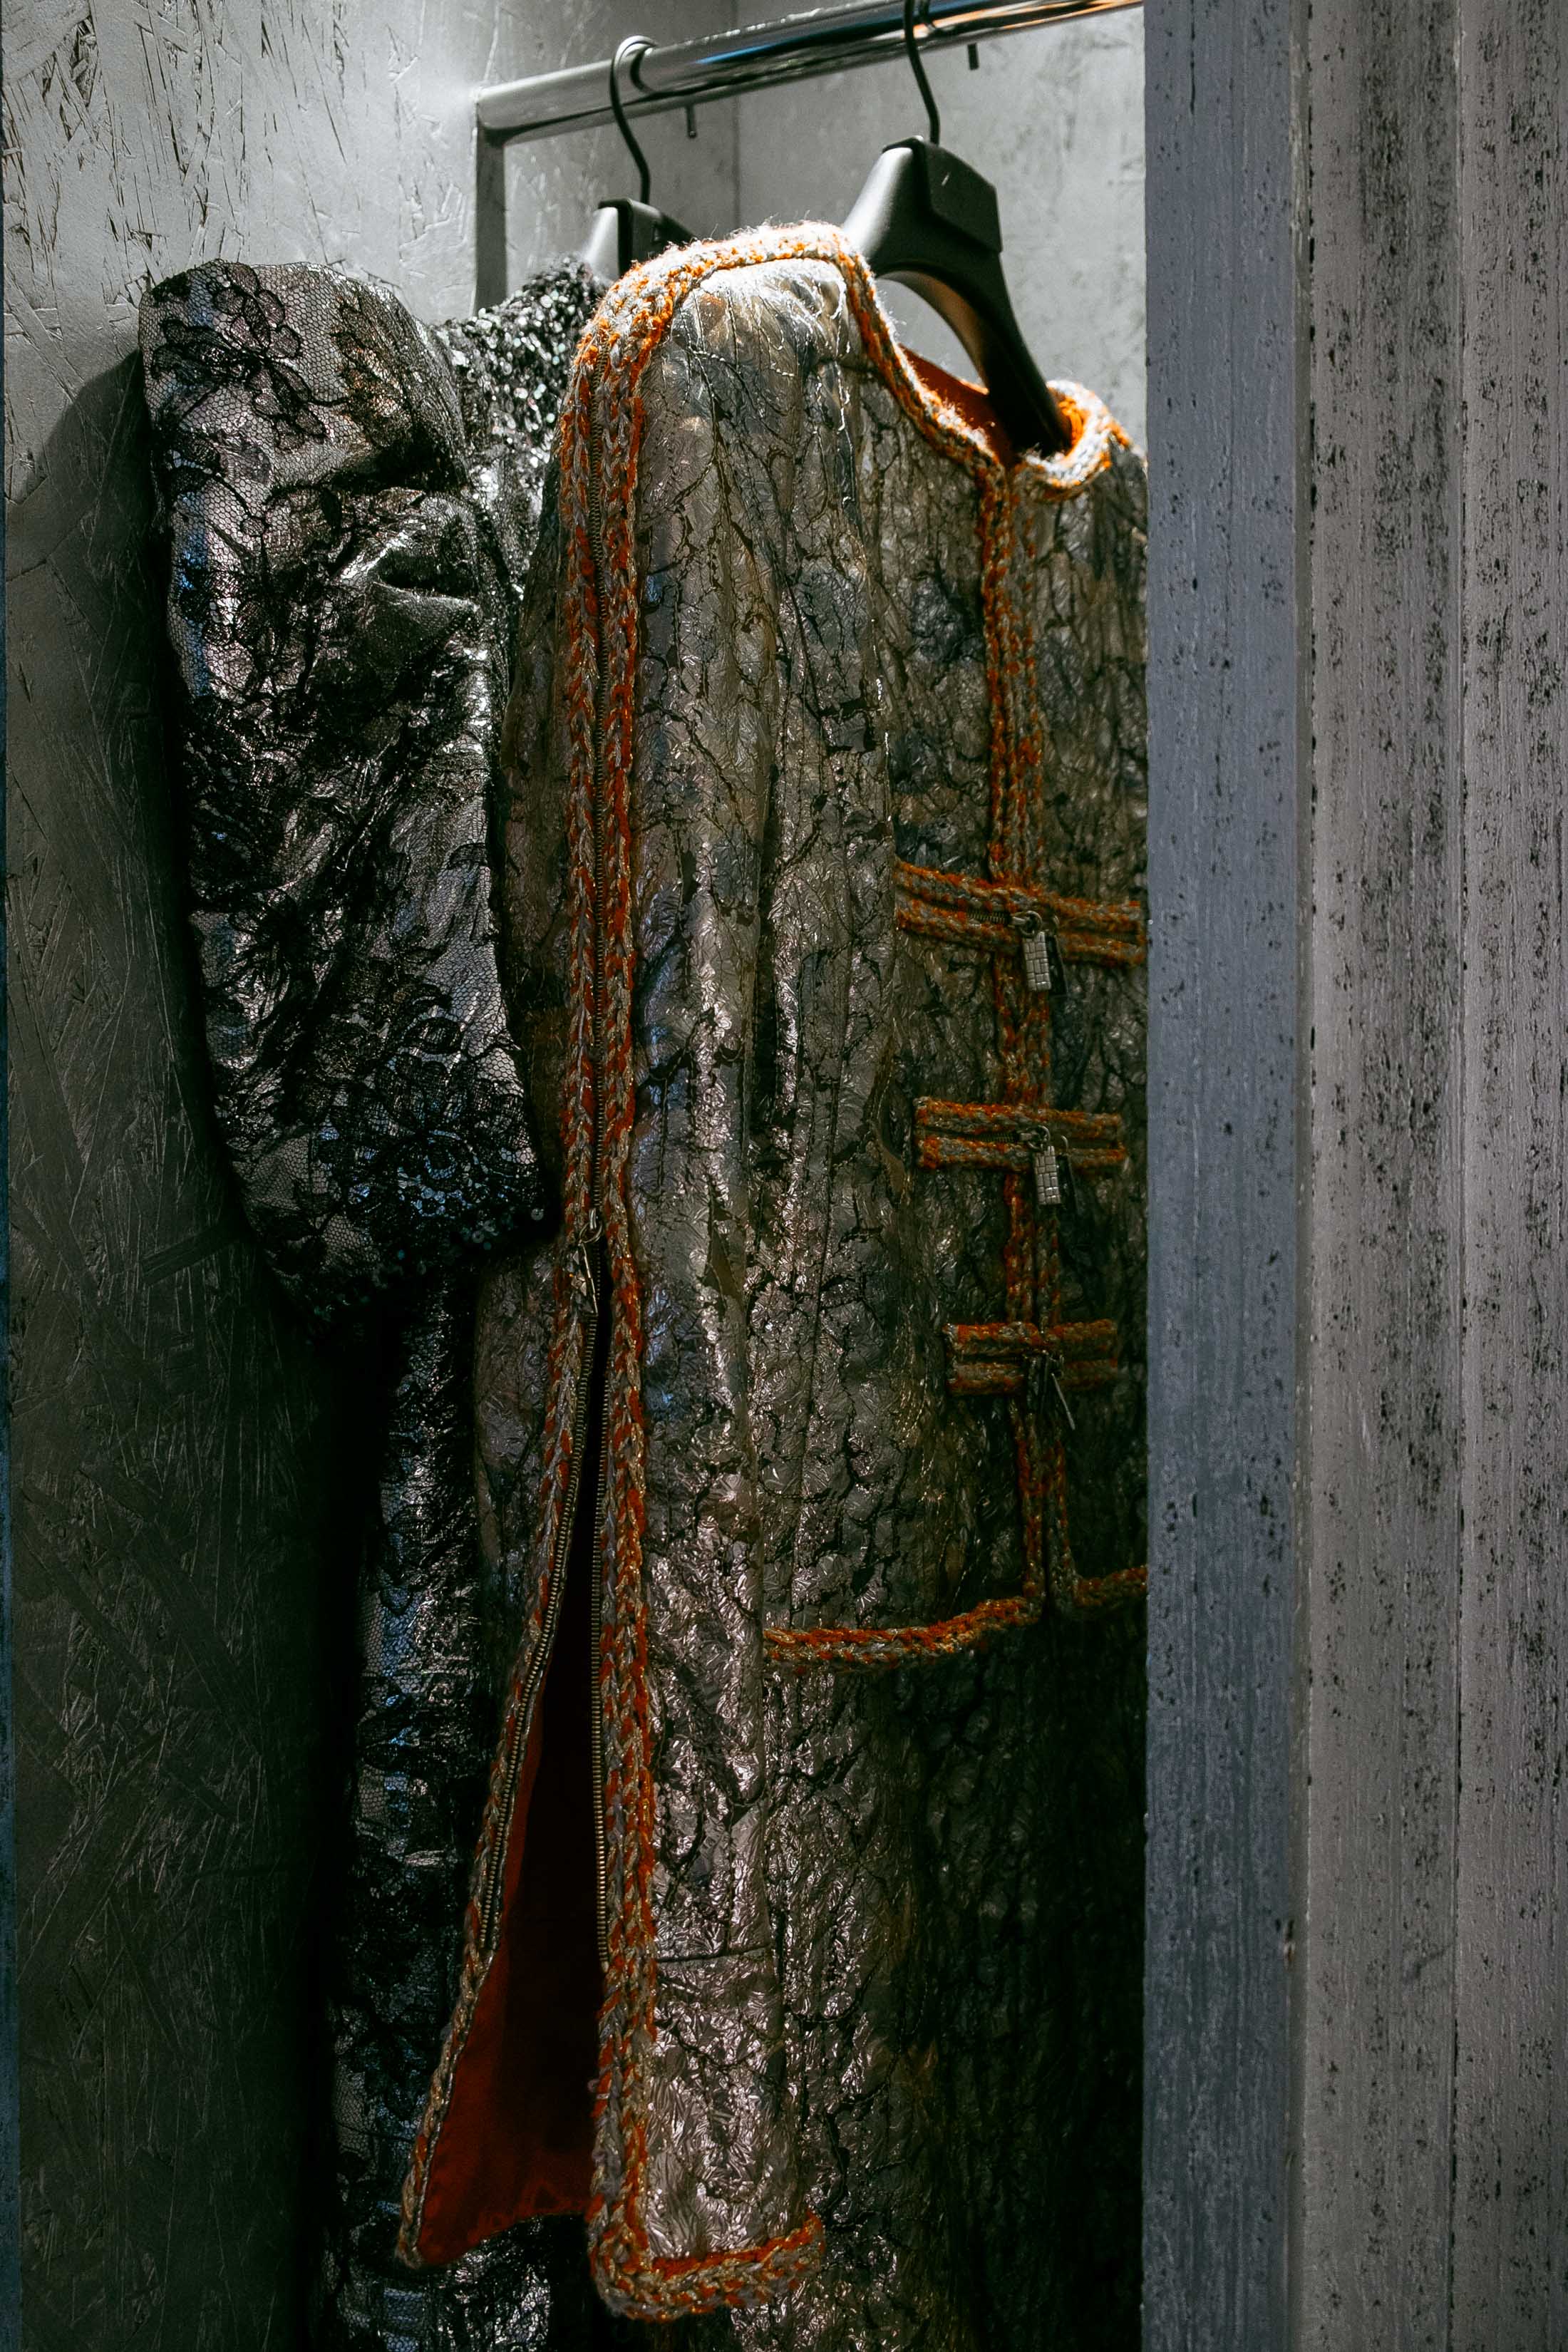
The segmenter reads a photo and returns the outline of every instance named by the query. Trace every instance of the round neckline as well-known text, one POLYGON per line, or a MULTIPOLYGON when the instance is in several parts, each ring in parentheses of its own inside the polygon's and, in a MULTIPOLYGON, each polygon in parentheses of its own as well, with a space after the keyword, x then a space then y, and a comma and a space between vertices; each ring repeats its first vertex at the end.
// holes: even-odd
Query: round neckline
POLYGON ((957 375, 904 343, 895 342, 895 347, 921 391, 954 409, 996 462, 1010 469, 1017 462, 1018 455, 983 384, 957 375))
POLYGON ((1107 464, 1111 443, 1127 439, 1100 396, 1071 380, 1050 380, 1050 387, 1073 436, 1067 449, 1048 456, 1032 450, 1020 453, 1015 448, 983 384, 955 374, 896 340, 892 344, 921 397, 951 408, 990 458, 1009 473, 1022 472, 1039 479, 1058 497, 1084 488, 1107 464))

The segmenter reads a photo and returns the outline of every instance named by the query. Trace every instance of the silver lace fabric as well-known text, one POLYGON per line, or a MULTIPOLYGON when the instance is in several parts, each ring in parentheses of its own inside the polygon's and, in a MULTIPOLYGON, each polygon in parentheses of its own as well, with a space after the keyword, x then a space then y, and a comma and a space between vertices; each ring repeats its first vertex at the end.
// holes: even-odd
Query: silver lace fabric
POLYGON ((476 1541, 472 1472, 472 1290, 480 1255, 516 1231, 539 1231, 546 1202, 499 982, 489 845, 500 725, 510 684, 518 599, 537 530, 542 479, 572 352, 598 290, 575 266, 547 272, 495 311, 432 331, 388 290, 332 270, 213 263, 154 288, 142 302, 142 338, 156 479, 169 536, 169 629, 178 676, 179 784, 216 1111, 253 1228, 301 1310, 346 1339, 358 1377, 379 1384, 384 1444, 358 1579, 359 1664, 346 1843, 329 1985, 330 2147, 313 2334, 331 2352, 497 2352, 599 2341, 578 2223, 524 2224, 445 2273, 416 2280, 392 2259, 400 2179, 451 1997, 463 1897, 510 1633, 476 1541))

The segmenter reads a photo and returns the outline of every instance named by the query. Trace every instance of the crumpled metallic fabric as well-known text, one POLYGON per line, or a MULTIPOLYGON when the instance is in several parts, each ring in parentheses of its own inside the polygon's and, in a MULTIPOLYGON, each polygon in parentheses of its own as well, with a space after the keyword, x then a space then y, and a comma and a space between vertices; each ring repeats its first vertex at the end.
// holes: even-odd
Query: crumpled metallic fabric
POLYGON ((142 303, 142 338, 157 482, 170 541, 169 628, 179 677, 177 728, 193 908, 218 1117, 250 1219, 276 1270, 307 1313, 359 1335, 353 1376, 379 1381, 387 1436, 359 1586, 360 1654, 346 1869, 331 1987, 333 2165, 318 2297, 317 2343, 339 2352, 485 2352, 597 2341, 578 2223, 524 2224, 435 2277, 416 2280, 392 2261, 399 2180, 452 1995, 461 1902, 512 1631, 475 1538, 471 1300, 479 1254, 542 1223, 547 1205, 500 983, 489 845, 499 728, 510 688, 518 601, 537 530, 543 471, 574 345, 599 289, 574 265, 545 274, 493 312, 431 331, 386 290, 331 270, 215 262, 154 288, 142 303))
MULTIPOLYGON (((1068 491, 1034 462, 1011 468, 1003 600, 1019 657, 1003 677, 987 658, 976 480, 914 424, 831 258, 773 258, 731 257, 681 299, 637 381, 635 564, 638 634, 630 811, 633 1116, 625 1197, 640 1304, 641 1575, 653 1802, 654 2032, 630 2039, 648 2152, 639 2209, 647 2261, 684 2265, 822 2221, 821 2267, 773 2300, 666 2324, 658 2342, 812 2352, 1010 2352, 1134 2345, 1138 2309, 1143 1664, 1142 1612, 1011 1626, 983 1647, 870 1671, 794 1665, 773 1638, 807 1629, 924 1626, 1018 1592, 1026 1570, 1007 1402, 949 1391, 943 1330, 1003 1316, 1008 1213, 994 1172, 920 1165, 917 1102, 996 1103, 1004 1094, 992 961, 899 926, 895 864, 984 877, 992 849, 995 716, 1030 777, 1021 853, 1038 886, 1102 902, 1142 898, 1144 874, 1143 464, 1121 440, 1068 491)), ((1058 1219, 1063 1317, 1115 1318, 1121 1374, 1075 1404, 1068 1449, 1072 1538, 1084 1575, 1143 1560, 1144 985, 1141 968, 1086 961, 1060 974, 1052 1006, 1050 1101, 1121 1118, 1131 1170, 1078 1188, 1058 1219)), ((574 971, 563 887, 574 733, 568 557, 546 530, 521 637, 507 840, 507 982, 547 1155, 563 1123, 574 971)), ((486 1517, 520 1627, 539 1603, 552 1316, 575 1275, 570 1239, 502 1262, 479 1295, 478 1424, 486 1517)), ((613 2230, 629 2174, 626 2091, 614 2050, 595 2178, 613 2230)), ((633 1919, 637 1896, 624 1786, 611 1800, 610 1919, 633 1919)), ((588 429, 596 469, 626 425, 598 400, 588 429)), ((611 1641, 619 1607, 613 1530, 600 1561, 611 1641)), ((616 513, 592 514, 604 593, 616 513)), ((600 668, 596 726, 618 689, 600 668)))

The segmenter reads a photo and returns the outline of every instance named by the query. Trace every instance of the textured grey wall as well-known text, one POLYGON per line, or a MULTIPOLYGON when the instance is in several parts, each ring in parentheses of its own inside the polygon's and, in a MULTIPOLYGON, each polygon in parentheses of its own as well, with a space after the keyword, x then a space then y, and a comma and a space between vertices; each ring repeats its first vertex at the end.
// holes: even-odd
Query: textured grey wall
MULTIPOLYGON (((963 49, 943 50, 929 61, 946 143, 993 179, 1000 194, 1007 279, 1025 334, 1045 374, 1080 380, 1100 394, 1140 446, 1145 438, 1142 16, 1132 11, 1081 25, 1066 24, 980 46, 978 70, 968 71, 963 49)), ((913 79, 901 65, 892 63, 739 101, 738 191, 743 219, 844 218, 882 145, 926 131, 924 112, 913 79)), ((928 356, 969 376, 974 371, 937 316, 905 289, 883 289, 906 340, 928 356)))
POLYGON ((1311 1156, 1310 1672, 1302 2105, 1301 2347, 1310 2352, 1358 2343, 1449 2347, 1455 2016, 1454 1886, 1458 1786, 1463 1209, 1461 976, 1459 350, 1461 308, 1454 0, 1328 0, 1312 24, 1313 388, 1319 484, 1312 564, 1317 793, 1311 999, 1315 1109, 1311 1156))
MULTIPOLYGON (((1151 1370, 1148 1935, 1145 2010, 1145 2346, 1153 2352, 1285 2352, 1290 2115, 1292 1689, 1299 1571, 1300 1136, 1304 1100, 1300 860, 1310 735, 1306 722, 1307 342, 1301 309, 1297 34, 1304 0, 1150 0, 1147 7, 1150 332, 1151 1370)), ((1359 2352, 1382 2339, 1345 2336, 1338 2352, 1359 2352)))
POLYGON ((1312 573, 1316 795, 1312 959, 1310 1781, 1307 1795, 1299 2346, 1310 2352, 1364 2343, 1429 2352, 1531 2352, 1568 2342, 1568 2157, 1564 1653, 1568 1643, 1568 1286, 1563 1278, 1568 1144, 1568 864, 1562 825, 1568 711, 1563 669, 1568 326, 1568 23, 1557 0, 1314 0, 1309 51, 1316 499, 1312 573))
POLYGON ((1453 2310, 1450 2352, 1526 2352, 1531 2345, 1568 2343, 1568 854, 1563 820, 1568 705, 1563 652, 1568 598, 1568 23, 1557 0, 1465 0, 1460 11, 1458 238, 1467 294, 1458 414, 1468 420, 1462 470, 1464 734, 1463 1104, 1467 1346, 1459 1378, 1465 1411, 1458 1655, 1460 1725, 1456 1790, 1453 2310))
MULTIPOLYGON (((337 261, 386 277, 428 318, 471 309, 474 263, 470 89, 480 80, 605 50, 617 20, 602 2, 525 15, 491 0, 15 0, 5 19, 6 256, 17 1623, 24 2108, 25 2341, 30 2351, 258 2352, 298 2341, 298 2226, 306 2123, 321 2066, 309 2038, 312 1922, 335 1776, 330 1728, 347 1654, 354 1497, 335 1465, 353 1452, 329 1373, 276 1304, 234 1211, 207 1121, 176 881, 176 836, 160 725, 161 616, 133 330, 142 285, 211 254, 337 261)), ((584 187, 603 167, 560 146, 532 158, 519 234, 549 251, 579 241, 584 187)), ((686 149, 679 122, 657 126, 701 226, 719 223, 732 192, 731 145, 715 134, 686 149)), ((699 29, 723 13, 654 0, 639 15, 653 35, 699 29)))
POLYGON ((1568 1287, 1563 1277, 1568 1161, 1568 859, 1563 833, 1568 310, 1568 21, 1556 0, 1148 0, 1152 415, 1152 1482, 1146 2326, 1149 2351, 1536 2352, 1568 2342, 1568 2158, 1564 1653, 1568 1646, 1568 1287))

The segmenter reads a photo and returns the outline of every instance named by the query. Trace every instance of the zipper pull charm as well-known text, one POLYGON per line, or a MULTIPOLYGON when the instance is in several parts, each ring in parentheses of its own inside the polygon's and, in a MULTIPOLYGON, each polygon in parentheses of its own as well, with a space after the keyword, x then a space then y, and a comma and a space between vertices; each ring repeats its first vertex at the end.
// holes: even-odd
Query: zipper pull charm
POLYGON ((1057 1405, 1068 1429, 1076 1432, 1076 1423, 1067 1401, 1061 1378, 1062 1360, 1056 1354, 1043 1351, 1031 1357, 1026 1374, 1026 1393, 1029 1412, 1035 1420, 1043 1420, 1049 1394, 1054 1393, 1057 1405))
POLYGON ((1061 1205, 1063 1195, 1059 1159, 1054 1143, 1047 1139, 1042 1148, 1035 1150, 1032 1155, 1037 1204, 1042 1208, 1056 1208, 1061 1205))
POLYGON ((1037 917, 1016 918, 1021 935, 1021 949, 1026 984, 1031 992, 1049 992, 1052 987, 1051 957, 1051 935, 1037 917))
POLYGON ((599 1300, 595 1273, 595 1257, 603 1232, 602 1217, 595 1207, 589 1212, 583 1236, 574 1244, 571 1254, 571 1278, 574 1288, 586 1303, 591 1319, 597 1319, 599 1300))
POLYGON ((1058 1369, 1053 1366, 1050 1376, 1051 1383, 1061 1412, 1069 1430, 1076 1432, 1076 1422, 1067 1401, 1058 1369))

